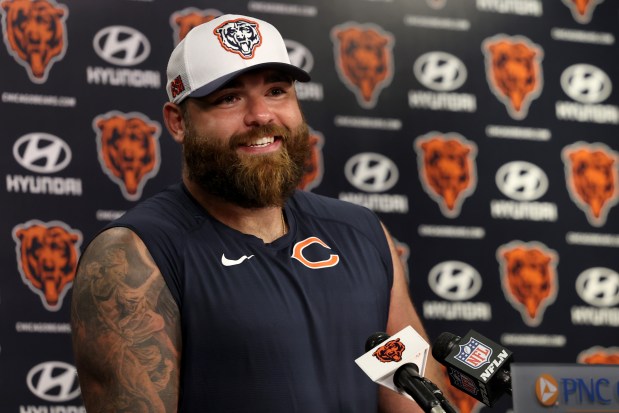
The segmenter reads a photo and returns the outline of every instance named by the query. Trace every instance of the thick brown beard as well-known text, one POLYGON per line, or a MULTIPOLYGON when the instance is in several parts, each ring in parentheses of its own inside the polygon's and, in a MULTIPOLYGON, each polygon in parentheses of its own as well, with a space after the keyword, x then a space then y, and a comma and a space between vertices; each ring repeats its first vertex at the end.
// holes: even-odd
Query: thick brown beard
POLYGON ((245 208, 258 208, 274 206, 283 206, 299 184, 303 175, 305 165, 310 156, 309 131, 308 125, 304 122, 293 130, 275 125, 267 125, 252 130, 247 133, 232 136, 227 144, 205 136, 199 136, 192 124, 187 124, 183 150, 186 172, 189 179, 199 185, 206 192, 245 208), (282 139, 281 149, 273 153, 258 155, 242 155, 237 150, 239 145, 255 138, 265 136, 276 136, 282 139))

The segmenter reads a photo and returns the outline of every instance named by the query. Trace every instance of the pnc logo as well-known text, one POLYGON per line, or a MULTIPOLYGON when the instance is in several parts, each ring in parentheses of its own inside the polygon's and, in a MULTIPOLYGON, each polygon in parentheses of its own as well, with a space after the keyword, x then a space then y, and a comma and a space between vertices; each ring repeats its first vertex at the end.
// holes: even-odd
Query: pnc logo
POLYGON ((348 160, 345 165, 345 175, 348 181, 354 186, 362 191, 371 192, 383 192, 389 190, 397 183, 399 176, 398 168, 395 163, 385 156, 377 153, 368 153, 356 154, 348 160))
POLYGON ((309 49, 300 43, 289 39, 285 39, 284 42, 287 49, 290 60, 292 64, 310 73, 313 68, 314 63, 314 59, 312 54, 309 49))
POLYGON ((556 268, 558 261, 558 254, 540 242, 531 242, 513 241, 498 248, 496 255, 500 265, 501 284, 506 298, 514 308, 520 311, 524 322, 530 326, 537 326, 542 323, 544 310, 555 301, 558 290, 558 278, 556 268))
POLYGON ((190 7, 172 13, 169 20, 170 25, 173 30, 173 36, 174 44, 177 45, 187 34, 190 30, 199 25, 210 21, 223 14, 223 13, 215 9, 209 9, 201 10, 194 7, 190 7))
POLYGON ((156 175, 159 169, 160 161, 159 136, 161 128, 157 122, 151 120, 141 113, 124 113, 113 111, 93 118, 93 128, 97 135, 96 138, 100 164, 105 174, 120 187, 124 197, 129 200, 134 201, 141 197, 144 186, 148 180, 156 175))
POLYGON ((448 53, 439 51, 424 53, 414 62, 413 71, 415 76, 421 84, 430 89, 441 92, 446 92, 455 90, 462 86, 467 78, 467 69, 461 60, 454 56, 448 53))
POLYGON ((600 143, 589 144, 584 142, 577 142, 562 149, 562 158, 564 163, 567 188, 571 198, 579 208, 584 211, 590 224, 599 227, 605 224, 610 209, 619 202, 619 154, 604 144, 600 143))
POLYGON ((497 171, 495 177, 495 181, 498 188, 504 195, 517 201, 533 201, 538 199, 546 193, 549 183, 547 176, 541 168, 531 163, 523 161, 514 161, 503 165, 497 171))
POLYGON ((541 94, 543 81, 541 61, 543 57, 543 49, 524 36, 508 36, 501 34, 485 40, 482 45, 482 50, 485 56, 486 72, 487 81, 493 94, 506 106, 509 115, 513 118, 519 120, 523 119, 527 116, 530 103, 541 94))
POLYGON ((433 267, 430 272, 428 278, 429 285, 433 292, 444 299, 452 301, 462 301, 469 300, 480 292, 482 285, 482 278, 478 271, 473 267, 466 263, 458 261, 445 261, 433 267))
POLYGON ((605 0, 563 0, 563 3, 568 7, 569 7, 573 17, 578 23, 582 24, 586 24, 590 22, 592 18, 593 12, 596 6, 605 0))
POLYGON ((120 66, 134 66, 144 61, 150 54, 151 47, 147 37, 137 30, 127 26, 109 26, 98 31, 94 37, 93 42, 94 49, 98 56, 109 63, 120 66))
POLYGON ((547 407, 554 406, 557 402, 559 394, 559 388, 557 380, 549 374, 542 374, 535 380, 535 391, 536 397, 539 403, 543 406, 547 407))
POLYGON ((25 68, 31 81, 38 84, 45 83, 53 64, 63 59, 68 45, 66 31, 66 20, 69 14, 67 7, 52 0, 6 0, 1 2, 0 14, 2 12, 3 39, 9 54, 21 65, 25 68))
POLYGON ((444 216, 455 219, 460 213, 461 207, 465 199, 473 193, 476 187, 477 177, 475 158, 477 153, 477 147, 475 143, 456 133, 441 134, 440 132, 431 132, 417 138, 414 143, 414 148, 417 153, 417 160, 420 180, 425 191, 432 199, 438 203, 444 216))
POLYGON ((316 244, 325 249, 332 250, 329 246, 317 237, 310 237, 302 241, 297 242, 294 246, 291 258, 297 259, 300 262, 305 266, 311 269, 319 269, 333 267, 339 263, 339 255, 335 254, 330 254, 325 260, 313 260, 304 256, 304 250, 312 245, 316 244))
POLYGON ((400 340, 400 338, 396 338, 398 339, 388 341, 383 345, 376 350, 372 355, 377 358, 380 362, 384 363, 391 362, 398 362, 402 360, 403 353, 406 347, 400 340))
POLYGON ((42 399, 51 402, 65 402, 74 399, 80 395, 80 391, 76 369, 71 365, 67 363, 59 361, 49 361, 37 365, 30 369, 27 375, 26 381, 28 387, 33 394, 42 399))
POLYGON ((574 100, 584 104, 593 104, 602 102, 608 98, 612 90, 612 84, 610 79, 606 73, 597 67, 589 64, 575 64, 565 69, 560 78, 560 83, 563 90, 568 96, 574 100))
POLYGON ((337 71, 341 81, 355 94, 358 104, 365 109, 373 109, 376 105, 380 92, 391 83, 394 71, 393 52, 394 38, 392 34, 373 24, 359 24, 350 22, 334 27, 331 32, 331 38, 334 44, 334 52, 337 71))
POLYGON ((13 145, 13 155, 16 161, 23 167, 33 172, 47 174, 58 172, 64 169, 71 162, 72 156, 71 150, 68 144, 60 138, 50 134, 39 132, 25 135, 19 138, 13 145))
POLYGON ((586 270, 581 273, 576 280, 576 290, 581 299, 593 306, 607 308, 616 306, 619 302, 619 274, 611 269, 600 267, 594 267, 586 270))

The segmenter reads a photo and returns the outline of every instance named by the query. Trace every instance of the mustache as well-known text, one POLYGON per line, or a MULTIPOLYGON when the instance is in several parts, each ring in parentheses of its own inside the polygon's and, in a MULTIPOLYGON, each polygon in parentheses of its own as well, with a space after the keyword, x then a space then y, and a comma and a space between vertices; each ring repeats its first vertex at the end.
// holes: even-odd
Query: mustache
POLYGON ((258 138, 266 136, 275 136, 281 138, 284 142, 289 140, 292 132, 289 128, 278 125, 262 125, 245 132, 231 136, 229 143, 230 147, 234 148, 258 138))

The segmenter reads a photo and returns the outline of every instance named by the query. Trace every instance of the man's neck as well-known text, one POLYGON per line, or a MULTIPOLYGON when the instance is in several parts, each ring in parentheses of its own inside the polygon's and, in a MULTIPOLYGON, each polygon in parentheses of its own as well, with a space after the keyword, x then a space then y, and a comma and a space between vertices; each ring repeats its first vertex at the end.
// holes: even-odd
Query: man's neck
POLYGON ((245 234, 253 235, 263 240, 264 243, 270 243, 284 235, 287 231, 287 225, 285 221, 282 208, 278 207, 250 208, 245 208, 214 195, 207 192, 197 184, 185 177, 183 181, 186 187, 191 194, 198 202, 211 216, 227 226, 245 234))

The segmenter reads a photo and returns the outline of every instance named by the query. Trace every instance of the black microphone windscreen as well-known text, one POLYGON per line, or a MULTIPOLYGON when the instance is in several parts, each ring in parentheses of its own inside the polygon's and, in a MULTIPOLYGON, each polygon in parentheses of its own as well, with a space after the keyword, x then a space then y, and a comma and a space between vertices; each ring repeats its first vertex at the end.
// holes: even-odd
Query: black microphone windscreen
POLYGON ((383 332, 377 332, 368 337, 366 341, 365 346, 365 350, 366 352, 385 341, 390 337, 387 333, 383 332))
POLYGON ((435 359, 440 362, 445 360, 461 337, 451 333, 447 332, 442 332, 434 342, 432 346, 432 354, 435 359))

